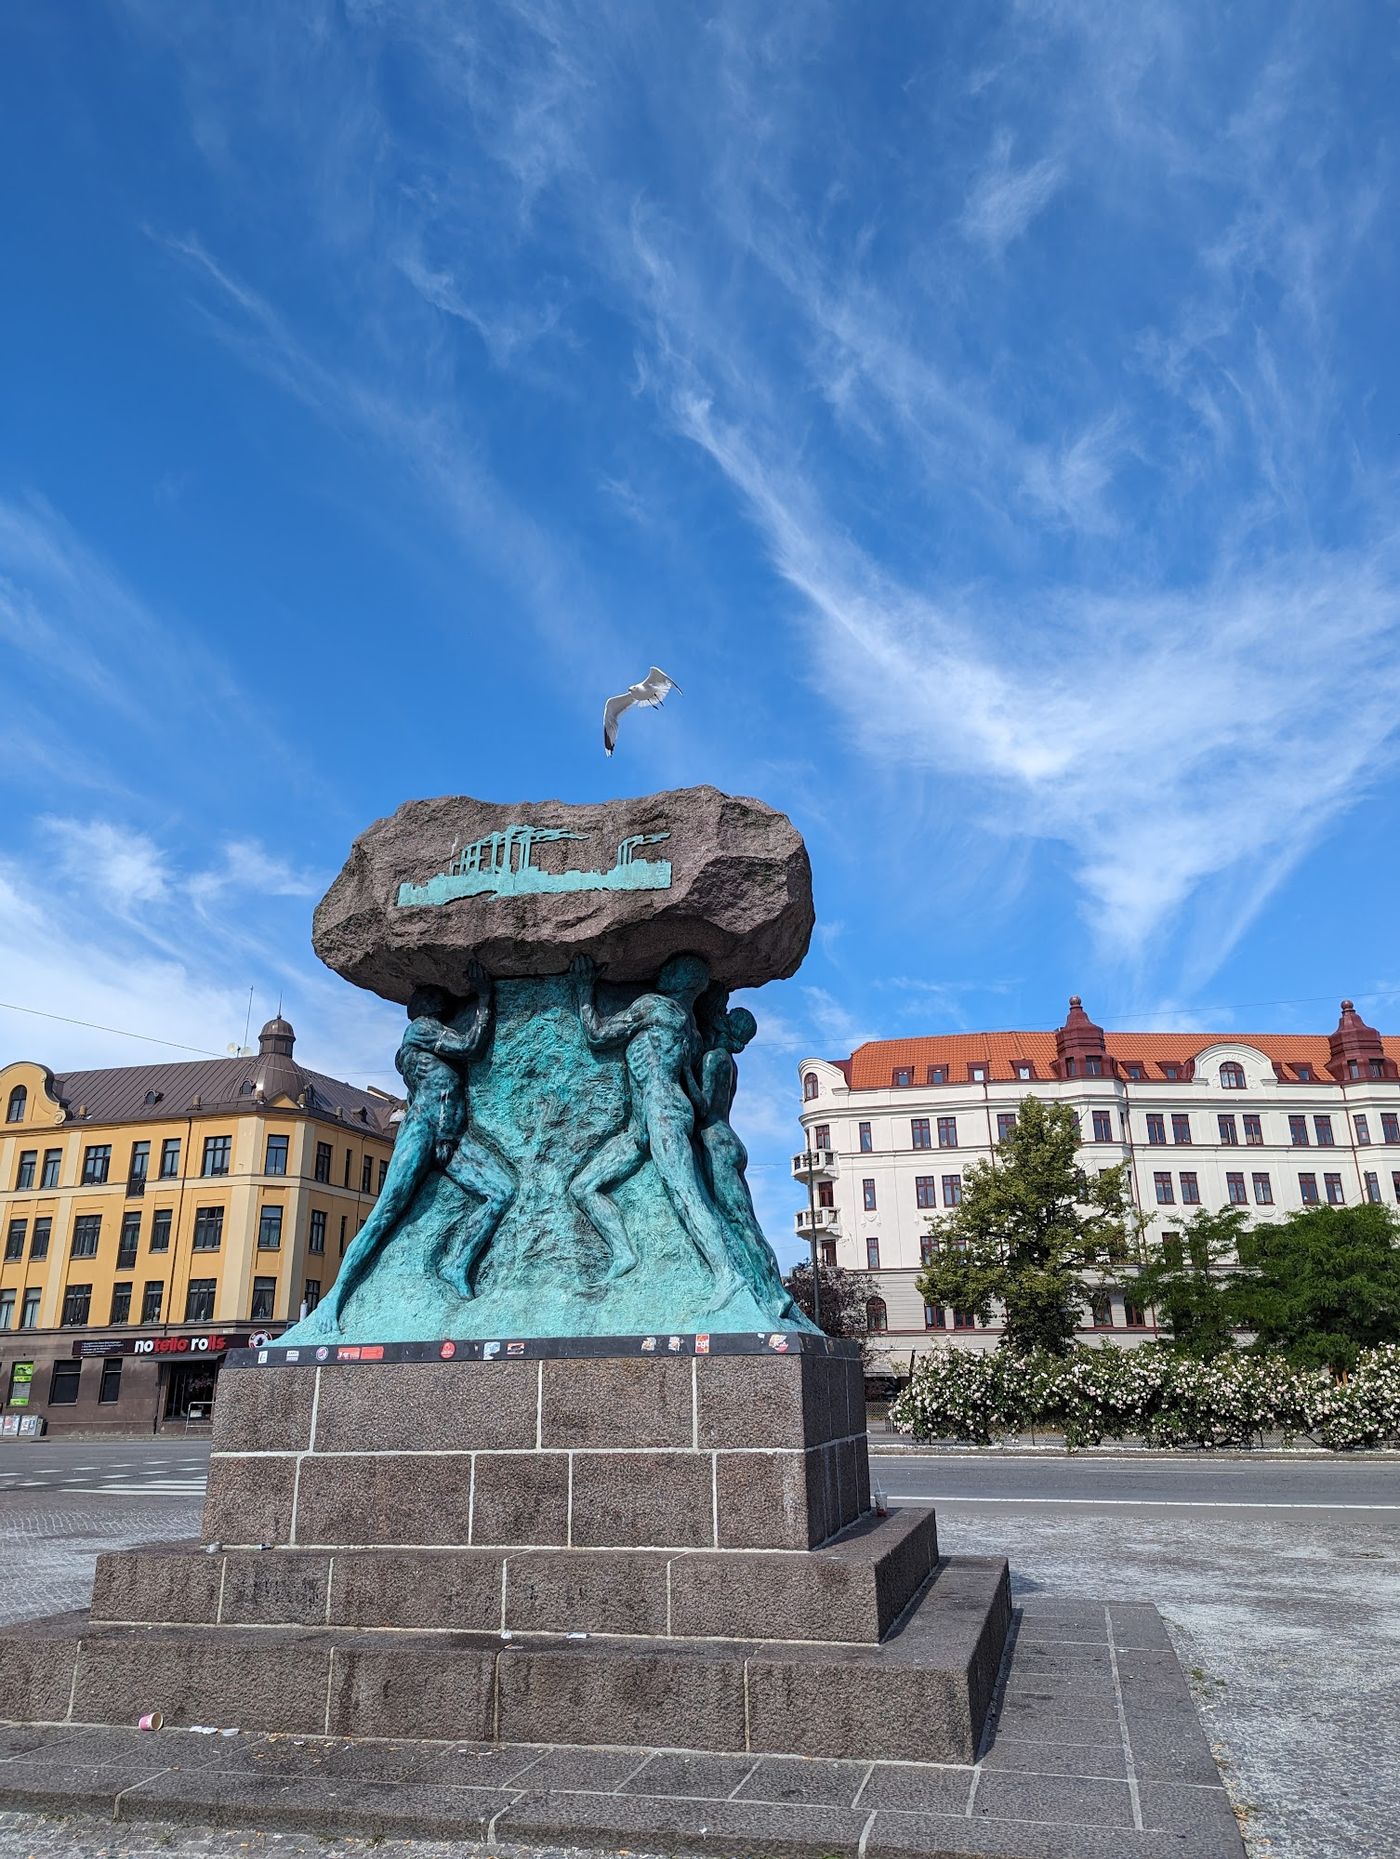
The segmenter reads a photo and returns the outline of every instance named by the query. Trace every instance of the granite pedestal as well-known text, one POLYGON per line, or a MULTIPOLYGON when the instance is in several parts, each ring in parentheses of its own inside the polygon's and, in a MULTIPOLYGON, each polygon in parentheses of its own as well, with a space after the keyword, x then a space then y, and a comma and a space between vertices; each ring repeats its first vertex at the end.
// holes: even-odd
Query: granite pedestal
POLYGON ((234 1353, 220 1381, 202 1542, 102 1555, 89 1614, 0 1635, 0 1683, 24 1720, 127 1724, 154 1708, 172 1725, 215 1722, 303 1734, 619 1745, 874 1759, 972 1761, 995 1684, 1010 1615, 1004 1562, 939 1558, 934 1513, 921 1509, 876 1516, 870 1505, 861 1362, 852 1345, 790 1335, 486 1344, 355 1346, 234 1353))

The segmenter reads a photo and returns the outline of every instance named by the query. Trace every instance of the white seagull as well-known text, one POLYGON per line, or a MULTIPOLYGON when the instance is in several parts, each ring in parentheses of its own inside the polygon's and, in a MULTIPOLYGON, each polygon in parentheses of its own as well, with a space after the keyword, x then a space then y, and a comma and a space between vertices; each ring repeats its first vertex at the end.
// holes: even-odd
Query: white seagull
POLYGON ((660 707, 671 690, 683 693, 680 686, 659 668, 652 666, 644 679, 629 686, 626 692, 609 698, 605 704, 603 726, 605 752, 609 757, 613 754, 617 738, 618 720, 624 711, 637 704, 649 707, 660 707))

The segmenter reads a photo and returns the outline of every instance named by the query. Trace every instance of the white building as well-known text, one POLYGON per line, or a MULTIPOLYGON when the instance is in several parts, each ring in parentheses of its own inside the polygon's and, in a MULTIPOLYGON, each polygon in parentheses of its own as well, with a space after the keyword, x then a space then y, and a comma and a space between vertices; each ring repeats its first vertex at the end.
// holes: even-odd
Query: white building
MULTIPOLYGON (((1126 1161, 1132 1195, 1157 1232, 1188 1219, 1197 1206, 1239 1205, 1265 1220, 1314 1202, 1400 1201, 1400 1038, 1383 1039, 1345 1000, 1333 1034, 1105 1033, 1090 1020, 1076 995, 1064 1024, 1054 1032, 963 1033, 869 1042, 843 1061, 808 1059, 799 1067, 806 1152, 792 1157, 792 1175, 806 1187, 810 1175, 817 1205, 796 1215, 798 1237, 810 1239, 814 1219, 823 1260, 870 1273, 877 1287, 871 1325, 887 1337, 873 1364, 906 1369, 910 1353, 951 1334, 975 1347, 993 1347, 1000 1333, 959 1313, 925 1306, 914 1281, 929 1242, 928 1217, 956 1204, 968 1165, 986 1159, 1028 1093, 1075 1108, 1084 1137, 1081 1161, 1090 1172, 1126 1161)), ((1155 1333, 1151 1314, 1133 1305, 1130 1273, 1105 1274, 1104 1294, 1084 1320, 1082 1340, 1140 1340, 1155 1333)))

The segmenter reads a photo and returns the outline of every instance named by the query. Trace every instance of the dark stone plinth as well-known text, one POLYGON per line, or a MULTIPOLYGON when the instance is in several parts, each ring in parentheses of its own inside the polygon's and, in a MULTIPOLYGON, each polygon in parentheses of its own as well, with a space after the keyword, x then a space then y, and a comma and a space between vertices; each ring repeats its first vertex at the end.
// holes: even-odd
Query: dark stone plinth
POLYGON ((741 1553, 713 1550, 491 1548, 215 1551, 195 1545, 107 1553, 99 1557, 90 1617, 95 1624, 159 1626, 169 1624, 407 1628, 440 1632, 587 1633, 678 1639, 739 1639, 873 1644, 885 1636, 928 1579, 938 1558, 934 1513, 912 1509, 858 1524, 818 1551, 741 1553))
POLYGON ((636 1338, 616 1339, 611 1353, 512 1359, 365 1360, 360 1349, 260 1364, 247 1351, 223 1373, 216 1410, 204 1539, 230 1545, 323 1548, 408 1547, 808 1549, 830 1540, 869 1508, 862 1366, 857 1356, 826 1345, 700 1354, 642 1353, 636 1338))

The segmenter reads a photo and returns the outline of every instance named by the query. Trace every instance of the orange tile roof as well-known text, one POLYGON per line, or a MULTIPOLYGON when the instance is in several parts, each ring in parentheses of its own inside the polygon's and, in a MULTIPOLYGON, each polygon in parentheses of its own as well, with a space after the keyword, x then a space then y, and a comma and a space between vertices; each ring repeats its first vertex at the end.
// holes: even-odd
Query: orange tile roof
MULTIPOLYGON (((852 1090, 890 1088, 896 1069, 913 1068, 915 1085, 924 1084, 929 1066, 946 1065, 950 1082, 966 1082, 968 1065, 984 1063, 992 1081, 1014 1081, 1014 1061, 1031 1061, 1037 1079, 1052 1079, 1056 1047, 1054 1031, 994 1031, 949 1034, 866 1042, 846 1060, 834 1061, 845 1073, 852 1090)), ((1311 1065, 1315 1082, 1332 1083, 1325 1069, 1331 1057, 1326 1033, 1130 1032, 1107 1032, 1104 1047, 1111 1058, 1142 1063, 1146 1079, 1161 1080, 1163 1062, 1184 1063, 1211 1045, 1222 1042, 1250 1046, 1291 1069, 1299 1063, 1311 1065)), ((1385 1054, 1400 1061, 1400 1036, 1384 1037, 1385 1054)))

